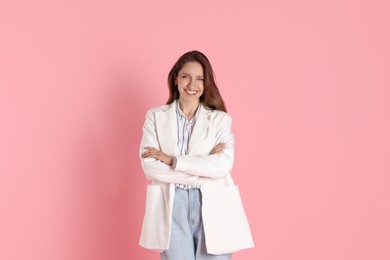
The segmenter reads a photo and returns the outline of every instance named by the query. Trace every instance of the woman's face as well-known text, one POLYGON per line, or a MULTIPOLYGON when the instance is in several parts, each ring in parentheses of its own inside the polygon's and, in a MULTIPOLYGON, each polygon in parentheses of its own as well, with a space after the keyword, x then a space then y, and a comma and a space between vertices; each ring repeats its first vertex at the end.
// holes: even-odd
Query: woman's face
POLYGON ((180 99, 183 101, 199 101, 200 96, 203 94, 204 86, 203 84, 204 82, 203 68, 202 68, 201 64, 195 61, 191 61, 184 64, 178 74, 177 78, 175 80, 176 85, 177 83, 178 90, 180 94, 180 99))

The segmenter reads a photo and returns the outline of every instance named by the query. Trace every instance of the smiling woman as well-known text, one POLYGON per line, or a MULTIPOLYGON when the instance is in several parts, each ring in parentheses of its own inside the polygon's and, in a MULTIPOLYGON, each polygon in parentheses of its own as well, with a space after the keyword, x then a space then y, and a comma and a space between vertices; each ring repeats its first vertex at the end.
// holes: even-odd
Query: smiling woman
POLYGON ((181 56, 170 71, 168 77, 168 83, 170 94, 167 104, 170 104, 179 98, 181 93, 181 88, 188 86, 189 89, 191 84, 198 85, 199 89, 202 88, 202 94, 204 91, 204 95, 198 95, 198 101, 204 104, 211 109, 215 109, 226 112, 225 104, 216 85, 214 78, 214 73, 211 64, 205 55, 197 51, 192 51, 181 56))
POLYGON ((166 105, 150 109, 146 116, 140 150, 141 163, 146 177, 152 180, 152 184, 148 185, 146 208, 140 241, 140 246, 160 252, 162 260, 191 260, 216 259, 223 260, 230 259, 233 252, 254 246, 250 230, 238 190, 230 174, 234 159, 234 139, 231 130, 231 116, 227 114, 224 102, 215 83, 212 67, 206 56, 198 51, 190 51, 180 57, 171 70, 168 77, 170 96, 166 105))
MULTIPOLYGON (((192 103, 196 105, 195 110, 199 103, 199 99, 202 94, 204 89, 203 82, 203 69, 200 63, 196 62, 186 62, 181 69, 178 74, 178 76, 175 80, 175 85, 179 91, 180 97, 180 103, 185 103, 189 104, 192 103)), ((187 118, 192 118, 194 111, 188 111, 188 115, 185 111, 183 111, 187 118)))

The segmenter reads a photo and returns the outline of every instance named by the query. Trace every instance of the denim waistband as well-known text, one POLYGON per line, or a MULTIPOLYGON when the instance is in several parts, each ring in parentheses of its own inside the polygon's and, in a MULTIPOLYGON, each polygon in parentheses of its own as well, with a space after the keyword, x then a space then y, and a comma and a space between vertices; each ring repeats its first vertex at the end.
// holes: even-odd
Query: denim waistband
POLYGON ((195 188, 200 188, 200 185, 199 184, 195 185, 191 185, 179 184, 175 184, 175 187, 177 187, 181 189, 186 189, 184 190, 195 188))

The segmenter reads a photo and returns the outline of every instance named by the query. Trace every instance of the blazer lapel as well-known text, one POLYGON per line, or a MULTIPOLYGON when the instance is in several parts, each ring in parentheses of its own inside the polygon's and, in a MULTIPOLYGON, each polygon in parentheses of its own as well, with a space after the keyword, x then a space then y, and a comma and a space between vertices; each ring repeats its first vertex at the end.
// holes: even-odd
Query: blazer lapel
POLYGON ((177 155, 178 151, 177 150, 177 144, 178 140, 177 131, 177 119, 176 115, 175 106, 176 101, 168 105, 167 109, 159 112, 155 112, 156 119, 156 123, 157 135, 159 140, 160 146, 161 151, 169 155, 177 155))
POLYGON ((201 104, 199 108, 200 110, 192 133, 190 138, 189 145, 189 154, 191 154, 199 143, 200 140, 207 134, 210 122, 208 118, 208 114, 212 112, 211 111, 207 109, 201 104))

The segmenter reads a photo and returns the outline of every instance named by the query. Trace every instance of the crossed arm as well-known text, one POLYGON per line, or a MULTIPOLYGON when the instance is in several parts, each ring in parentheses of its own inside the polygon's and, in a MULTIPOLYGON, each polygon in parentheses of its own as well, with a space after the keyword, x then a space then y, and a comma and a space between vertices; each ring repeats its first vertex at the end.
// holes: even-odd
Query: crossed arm
POLYGON ((161 151, 155 129, 155 126, 152 113, 148 112, 146 118, 143 129, 143 137, 141 142, 140 153, 141 163, 144 171, 147 178, 170 183, 177 183, 193 185, 199 183, 199 177, 215 178, 222 177, 230 171, 233 165, 234 149, 234 139, 231 130, 231 117, 226 114, 218 125, 216 140, 217 145, 212 149, 208 155, 185 155, 177 156, 175 168, 172 167, 174 157, 161 151))
MULTIPOLYGON (((153 158, 160 161, 169 166, 172 166, 174 158, 173 156, 170 156, 159 150, 153 147, 144 147, 144 148, 146 151, 141 154, 141 157, 144 158, 153 158)), ((220 153, 225 148, 225 144, 223 143, 219 143, 212 149, 209 155, 220 153)))

